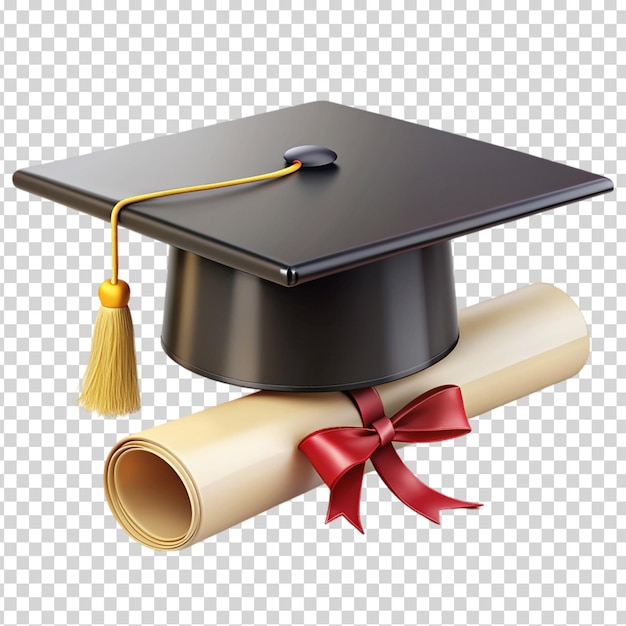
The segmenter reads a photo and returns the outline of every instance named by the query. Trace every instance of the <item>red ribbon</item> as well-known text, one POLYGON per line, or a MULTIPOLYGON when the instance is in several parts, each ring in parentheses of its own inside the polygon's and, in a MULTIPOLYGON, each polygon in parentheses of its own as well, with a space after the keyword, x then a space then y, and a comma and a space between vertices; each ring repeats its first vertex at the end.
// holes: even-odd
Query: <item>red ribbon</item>
POLYGON ((411 473, 396 452, 391 442, 433 442, 447 440, 466 434, 471 431, 464 407, 460 387, 453 385, 443 385, 426 392, 412 401, 390 418, 385 415, 383 404, 376 390, 371 387, 347 392, 357 404, 364 427, 340 427, 321 429, 310 434, 301 441, 298 447, 302 450, 331 491, 326 523, 342 515, 356 528, 363 533, 359 515, 360 495, 365 463, 369 458, 380 476, 389 488, 405 505, 434 522, 440 523, 440 511, 446 509, 479 507, 483 505, 454 499, 432 489, 411 473))

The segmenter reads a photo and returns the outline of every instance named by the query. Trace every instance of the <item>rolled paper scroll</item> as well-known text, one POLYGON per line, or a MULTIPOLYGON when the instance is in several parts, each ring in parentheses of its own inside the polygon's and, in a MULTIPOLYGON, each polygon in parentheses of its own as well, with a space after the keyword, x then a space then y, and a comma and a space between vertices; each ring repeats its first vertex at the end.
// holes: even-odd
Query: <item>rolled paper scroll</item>
MULTIPOLYGON (((305 436, 318 429, 336 426, 359 426, 361 422, 355 405, 344 393, 292 393, 263 391, 154 427, 121 440, 110 453, 105 464, 105 493, 114 516, 131 537, 156 550, 182 549, 318 486, 322 481, 298 446, 305 436)), ((449 356, 419 373, 377 387, 388 416, 395 413, 414 398, 434 387, 449 384, 460 385, 467 415, 473 417, 575 375, 585 363, 590 349, 586 324, 576 304, 561 290, 546 284, 535 284, 459 311, 460 340, 449 356)))

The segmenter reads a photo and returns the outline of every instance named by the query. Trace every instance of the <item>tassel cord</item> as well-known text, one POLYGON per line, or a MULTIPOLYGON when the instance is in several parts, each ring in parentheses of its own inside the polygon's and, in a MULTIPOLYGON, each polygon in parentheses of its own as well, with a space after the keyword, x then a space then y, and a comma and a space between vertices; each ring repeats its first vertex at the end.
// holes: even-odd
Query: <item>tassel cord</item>
POLYGON ((128 197, 118 202, 112 210, 110 218, 111 224, 112 254, 112 271, 110 281, 112 285, 116 285, 118 281, 118 228, 119 214, 123 208, 131 204, 158 198, 188 193, 203 191, 279 178, 295 172, 302 167, 302 163, 296 160, 290 166, 268 173, 249 177, 199 185, 164 190, 128 197))

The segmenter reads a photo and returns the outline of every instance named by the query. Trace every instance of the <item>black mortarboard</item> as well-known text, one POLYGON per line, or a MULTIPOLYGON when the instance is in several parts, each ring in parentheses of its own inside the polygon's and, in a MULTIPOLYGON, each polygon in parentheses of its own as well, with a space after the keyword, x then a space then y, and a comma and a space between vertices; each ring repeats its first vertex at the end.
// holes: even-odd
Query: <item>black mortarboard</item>
POLYGON ((119 224, 171 245, 162 339, 166 353, 181 365, 204 376, 249 387, 280 390, 327 390, 355 388, 397 379, 434 364, 456 346, 458 332, 450 239, 613 189, 611 180, 582 170, 449 133, 328 102, 315 102, 22 170, 14 173, 15 186, 109 221, 115 203, 133 195, 249 176, 275 170, 304 154, 312 159, 310 166, 277 180, 132 203, 120 213, 119 224), (336 152, 336 162, 324 165, 328 150, 336 152))

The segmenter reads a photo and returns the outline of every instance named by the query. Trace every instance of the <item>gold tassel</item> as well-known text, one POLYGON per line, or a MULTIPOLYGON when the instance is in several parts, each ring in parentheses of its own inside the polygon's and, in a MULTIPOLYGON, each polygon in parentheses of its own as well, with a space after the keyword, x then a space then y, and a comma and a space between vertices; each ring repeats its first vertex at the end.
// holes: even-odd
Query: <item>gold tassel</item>
POLYGON ((102 415, 119 416, 137 411, 141 407, 136 362, 133 324, 128 304, 130 293, 129 284, 120 280, 115 284, 108 280, 101 284, 99 291, 101 306, 95 324, 90 358, 84 379, 82 392, 79 398, 79 404, 88 410, 97 412, 102 415))
POLYGON ((302 168, 302 163, 296 159, 291 165, 276 171, 250 177, 188 187, 175 188, 128 197, 116 203, 111 212, 112 277, 101 284, 98 292, 102 305, 96 319, 90 357, 78 402, 84 408, 102 415, 119 416, 137 411, 141 407, 136 362, 133 325, 128 305, 130 289, 127 283, 118 279, 118 220, 120 211, 127 205, 152 199, 268 180, 283 177, 302 168))

